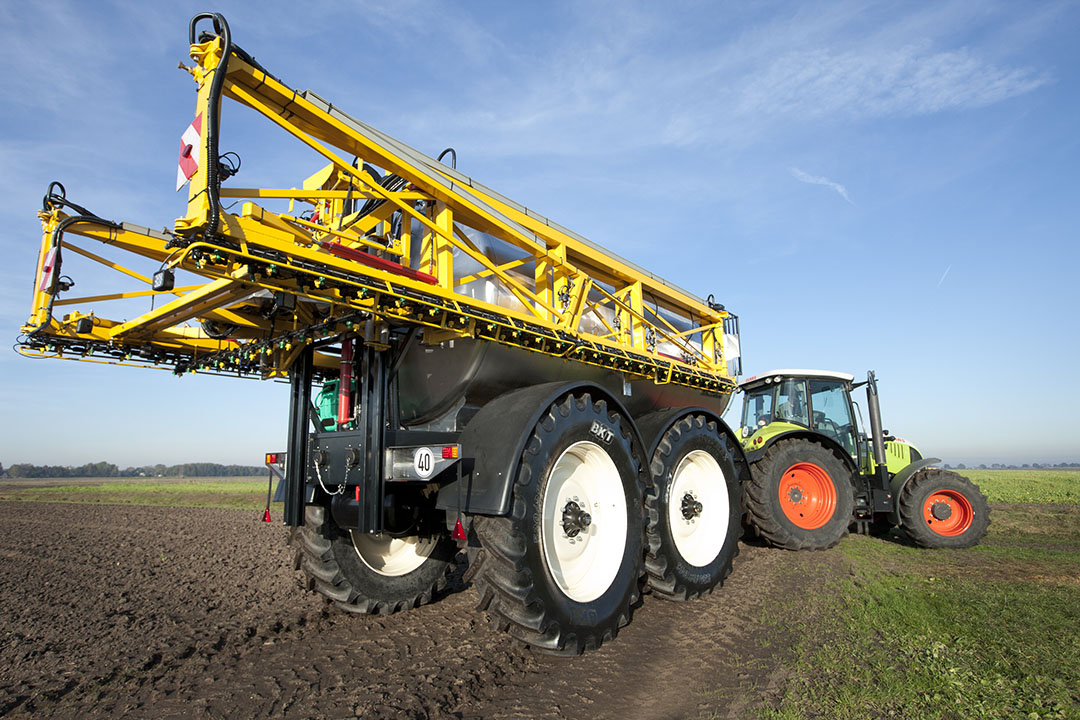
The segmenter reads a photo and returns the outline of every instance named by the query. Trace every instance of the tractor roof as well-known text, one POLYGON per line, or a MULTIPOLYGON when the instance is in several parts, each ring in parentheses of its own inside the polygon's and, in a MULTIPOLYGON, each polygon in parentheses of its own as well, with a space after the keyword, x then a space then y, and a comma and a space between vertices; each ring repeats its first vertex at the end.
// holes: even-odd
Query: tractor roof
POLYGON ((837 379, 849 382, 854 381, 854 376, 848 373, 833 371, 805 369, 776 369, 752 376, 744 380, 740 385, 740 389, 744 389, 750 386, 754 386, 773 379, 778 379, 782 377, 803 377, 837 379))

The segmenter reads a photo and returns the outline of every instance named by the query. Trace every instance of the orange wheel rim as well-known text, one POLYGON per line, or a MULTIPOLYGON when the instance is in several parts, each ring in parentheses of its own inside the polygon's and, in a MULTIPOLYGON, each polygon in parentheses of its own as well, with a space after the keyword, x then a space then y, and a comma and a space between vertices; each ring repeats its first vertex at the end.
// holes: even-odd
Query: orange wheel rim
POLYGON ((832 519, 837 506, 837 493, 836 488, 829 474, 821 467, 812 463, 802 462, 791 466, 782 476, 779 486, 779 495, 780 505, 786 518, 799 528, 809 530, 820 528, 832 519))
POLYGON ((962 534, 970 528, 974 519, 974 513, 971 503, 962 493, 950 490, 940 490, 931 494, 923 504, 923 517, 929 528, 934 532, 943 536, 954 537, 962 534))

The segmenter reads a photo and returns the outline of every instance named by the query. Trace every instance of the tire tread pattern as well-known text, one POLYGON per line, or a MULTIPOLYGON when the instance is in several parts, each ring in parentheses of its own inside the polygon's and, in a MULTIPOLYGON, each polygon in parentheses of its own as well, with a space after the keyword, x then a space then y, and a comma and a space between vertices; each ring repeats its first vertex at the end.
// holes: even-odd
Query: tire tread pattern
MULTIPOLYGON (((720 587, 732 571, 733 562, 739 551, 737 542, 715 585, 702 589, 692 589, 679 580, 667 553, 675 550, 665 548, 660 528, 662 508, 659 493, 654 483, 645 496, 645 504, 647 515, 645 568, 651 593, 670 600, 685 601, 711 593, 716 587, 720 587)), ((730 440, 718 432, 715 422, 709 421, 702 415, 688 415, 675 422, 665 433, 657 447, 656 454, 669 456, 681 436, 693 430, 695 426, 699 428, 707 426, 730 451, 730 440)), ((665 469, 655 454, 651 469, 654 476, 661 474, 665 469)), ((736 472, 743 476, 747 475, 742 462, 736 462, 736 472)), ((739 497, 740 509, 744 499, 739 497)))
POLYGON ((966 477, 940 468, 927 468, 917 472, 908 480, 900 494, 898 505, 902 529, 917 545, 927 548, 967 548, 976 545, 985 535, 991 522, 989 504, 979 487, 966 477), (922 514, 922 503, 929 494, 939 489, 950 489, 962 492, 971 504, 974 514, 972 525, 963 535, 951 537, 939 535, 928 527, 922 514))
POLYGON ((334 553, 333 542, 325 535, 337 529, 328 527, 329 522, 326 508, 316 505, 307 505, 305 511, 305 525, 293 528, 290 534, 290 541, 295 547, 294 567, 303 571, 307 579, 307 588, 322 595, 339 608, 345 611, 360 614, 391 614, 429 603, 436 594, 445 588, 447 581, 447 573, 442 573, 435 582, 426 587, 399 599, 392 601, 366 596, 344 573, 334 553))
MULTIPOLYGON (((500 517, 475 516, 474 527, 481 546, 474 558, 470 573, 478 595, 477 608, 492 615, 495 627, 542 653, 556 655, 576 655, 592 651, 616 637, 618 629, 629 623, 632 609, 640 600, 640 564, 630 600, 618 613, 613 623, 580 633, 570 629, 565 630, 546 612, 542 596, 538 593, 530 570, 525 562, 529 542, 525 530, 530 508, 518 488, 532 483, 532 469, 524 456, 515 483, 509 515, 500 517)), ((538 456, 542 445, 539 432, 553 432, 559 424, 555 413, 565 419, 575 412, 591 412, 615 425, 625 440, 632 437, 620 415, 608 412, 605 400, 593 401, 588 393, 568 396, 551 407, 538 423, 525 447, 524 455, 538 456)), ((638 493, 645 492, 638 474, 638 493)))
MULTIPOLYGON (((848 523, 844 521, 842 530, 834 537, 824 542, 814 541, 812 532, 795 533, 790 522, 783 515, 772 510, 772 499, 779 489, 774 479, 787 469, 777 465, 783 464, 779 456, 795 443, 811 445, 815 448, 836 457, 834 452, 820 443, 805 439, 779 440, 769 447, 761 458, 751 466, 751 480, 746 489, 746 506, 748 518, 759 534, 776 547, 791 550, 825 550, 833 547, 848 534, 848 523)), ((834 483, 840 480, 834 478, 834 483)))

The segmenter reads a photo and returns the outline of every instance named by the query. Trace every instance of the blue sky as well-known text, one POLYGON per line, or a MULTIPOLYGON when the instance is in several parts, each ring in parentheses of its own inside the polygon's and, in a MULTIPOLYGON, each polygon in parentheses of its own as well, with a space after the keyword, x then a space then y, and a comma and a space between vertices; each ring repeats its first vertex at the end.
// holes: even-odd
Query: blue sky
MULTIPOLYGON (((346 111, 430 154, 454 145, 460 170, 701 296, 713 294, 741 318, 746 372, 798 366, 879 373, 886 427, 949 462, 1060 462, 1080 459, 1071 428, 1080 400, 1077 382, 1080 212, 1078 185, 1080 90, 1080 4, 981 1, 921 3, 827 2, 305 3, 235 3, 41 2, 0 4, 1 243, 0 324, 13 340, 29 309, 30 286, 41 231, 35 214, 48 182, 62 180, 70 198, 105 217, 161 228, 183 212, 185 196, 173 193, 178 137, 194 115, 193 83, 175 64, 186 61, 187 19, 209 8, 226 14, 235 41, 291 86, 313 89, 346 111)), ((284 447, 287 394, 283 385, 23 358, 0 353, 0 463, 75 464, 104 459, 122 465, 195 461, 258 463, 264 450, 284 447)), ((221 144, 242 154, 242 185, 295 186, 322 163, 253 115, 227 102, 221 144)))

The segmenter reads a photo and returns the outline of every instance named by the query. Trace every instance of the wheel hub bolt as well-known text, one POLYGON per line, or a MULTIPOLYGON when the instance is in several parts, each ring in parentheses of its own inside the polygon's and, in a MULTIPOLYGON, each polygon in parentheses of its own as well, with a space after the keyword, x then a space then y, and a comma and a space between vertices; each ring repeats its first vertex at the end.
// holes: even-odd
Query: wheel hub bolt
POLYGON ((952 513, 952 509, 946 502, 938 501, 931 506, 931 513, 936 520, 943 521, 949 518, 952 513))
POLYGON ((562 521, 563 530, 567 537, 571 538, 575 537, 590 526, 592 521, 591 515, 583 510, 575 501, 569 500, 563 510, 562 521))
POLYGON ((682 497, 681 508, 682 514, 685 520, 689 521, 698 516, 702 513, 703 506, 700 502, 696 500, 692 494, 687 493, 682 497))

